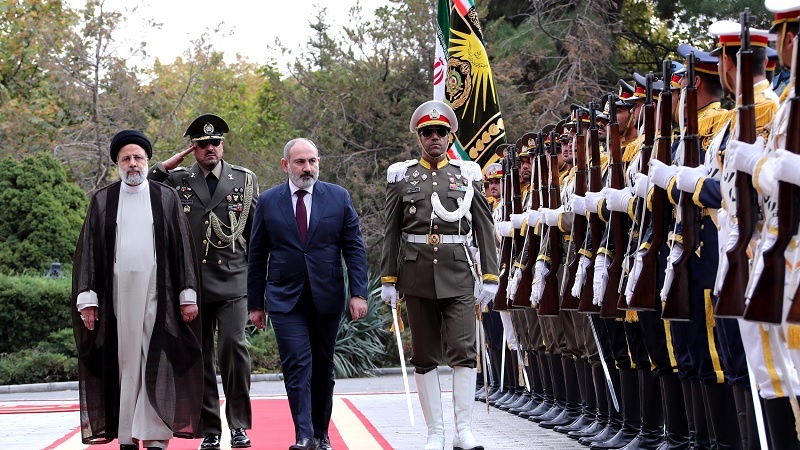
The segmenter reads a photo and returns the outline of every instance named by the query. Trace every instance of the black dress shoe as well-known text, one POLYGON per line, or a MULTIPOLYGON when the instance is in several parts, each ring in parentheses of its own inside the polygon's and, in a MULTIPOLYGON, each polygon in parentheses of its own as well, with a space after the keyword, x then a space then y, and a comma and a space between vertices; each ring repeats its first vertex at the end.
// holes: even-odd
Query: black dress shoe
POLYGON ((220 434, 207 434, 204 438, 202 442, 199 447, 199 450, 220 450, 220 434))
POLYGON ((328 437, 326 437, 328 436, 316 439, 317 449, 318 450, 333 450, 328 437))
POLYGON ((231 430, 231 448, 247 448, 251 446, 251 442, 246 433, 244 428, 239 428, 231 430))
POLYGON ((120 450, 139 450, 139 448, 138 444, 120 444, 120 450))
POLYGON ((289 447, 289 450, 317 450, 316 441, 311 438, 299 438, 295 444, 289 447))

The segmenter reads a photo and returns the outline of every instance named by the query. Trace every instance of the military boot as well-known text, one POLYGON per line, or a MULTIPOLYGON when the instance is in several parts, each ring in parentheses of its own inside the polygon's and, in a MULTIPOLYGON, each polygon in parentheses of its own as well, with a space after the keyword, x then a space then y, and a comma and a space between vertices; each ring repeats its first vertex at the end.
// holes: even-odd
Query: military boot
POLYGON ((664 375, 660 376, 661 390, 665 421, 665 448, 671 450, 689 450, 691 444, 687 414, 687 407, 683 393, 684 389, 676 373, 669 373, 664 375))
MULTIPOLYGON (((415 379, 423 414, 427 427, 428 436, 425 450, 443 450, 445 441, 444 432, 444 421, 442 408, 441 393, 438 371, 435 369, 424 374, 415 373, 415 379)), ((470 398, 470 403, 474 403, 474 399, 470 398)))
POLYGON ((795 418, 794 414, 792 410, 789 397, 780 397, 763 401, 765 417, 769 431, 770 444, 772 449, 791 450, 800 450, 800 441, 797 436, 795 418))
POLYGON ((745 386, 736 385, 732 387, 739 426, 742 438, 742 448, 748 450, 756 450, 761 449, 756 422, 755 413, 752 394, 749 385, 745 386))
POLYGON ((582 358, 575 359, 575 366, 577 377, 579 394, 581 398, 581 411, 579 416, 572 423, 567 425, 554 427, 555 431, 566 434, 572 431, 580 431, 590 426, 596 418, 596 401, 593 386, 591 382, 591 374, 586 372, 590 370, 587 362, 582 358), (591 384, 591 392, 588 391, 591 384))
POLYGON ((561 354, 549 355, 550 363, 550 372, 553 389, 554 402, 552 407, 546 413, 539 415, 530 417, 529 420, 539 423, 552 420, 559 416, 566 406, 566 393, 564 373, 561 354))
POLYGON ((735 404, 733 393, 731 386, 726 383, 714 383, 712 384, 702 384, 702 389, 704 405, 706 409, 709 426, 709 430, 713 430, 710 436, 715 449, 721 450, 740 449, 742 444, 735 404))
POLYGON ((548 421, 542 421, 539 425, 544 428, 553 428, 570 425, 579 417, 581 416, 582 408, 580 390, 578 386, 578 373, 576 367, 576 359, 569 355, 561 356, 565 393, 565 406, 561 413, 555 418, 548 421))
POLYGON ((550 358, 545 354, 536 354, 539 362, 540 376, 542 383, 543 398, 538 407, 528 412, 520 413, 520 417, 528 419, 535 416, 537 417, 543 415, 555 405, 555 399, 553 393, 553 387, 552 378, 550 372, 550 358))
MULTIPOLYGON (((621 401, 618 400, 618 405, 614 406, 613 396, 608 386, 608 381, 602 365, 598 364, 592 368, 595 389, 597 393, 598 415, 598 420, 603 426, 600 430, 592 434, 588 434, 590 430, 584 430, 579 434, 587 434, 584 436, 579 436, 579 442, 585 445, 589 445, 594 442, 602 442, 607 440, 614 436, 622 427, 621 401)), ((608 370, 608 375, 614 388, 615 398, 619 399, 619 393, 621 393, 619 371, 615 368, 609 365, 608 370)))
POLYGON ((625 446, 633 440, 639 432, 641 427, 641 417, 638 369, 627 368, 625 369, 620 369, 621 393, 617 392, 621 400, 622 417, 623 417, 622 427, 614 436, 607 440, 602 442, 592 442, 589 448, 601 450, 619 449, 625 446))
POLYGON ((470 389, 474 385, 476 376, 476 369, 465 367, 453 367, 453 401, 456 432, 453 441, 453 446, 454 450, 484 450, 483 446, 477 442, 472 433, 471 424, 472 414, 474 403, 470 389))

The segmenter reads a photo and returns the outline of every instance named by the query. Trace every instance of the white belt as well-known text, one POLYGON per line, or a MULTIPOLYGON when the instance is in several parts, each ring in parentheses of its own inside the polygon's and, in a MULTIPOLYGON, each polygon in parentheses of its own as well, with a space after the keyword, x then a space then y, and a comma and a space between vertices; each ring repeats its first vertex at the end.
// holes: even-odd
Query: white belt
POLYGON ((454 235, 432 234, 421 235, 417 234, 404 234, 405 240, 410 243, 435 245, 444 244, 459 244, 467 242, 467 235, 454 235))

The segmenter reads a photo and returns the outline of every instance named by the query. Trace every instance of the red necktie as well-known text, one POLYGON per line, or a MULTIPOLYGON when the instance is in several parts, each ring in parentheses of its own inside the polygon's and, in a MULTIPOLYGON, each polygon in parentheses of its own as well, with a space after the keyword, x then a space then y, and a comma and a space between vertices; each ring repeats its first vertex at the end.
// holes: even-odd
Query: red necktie
POLYGON ((304 190, 300 190, 296 191, 297 201, 295 210, 296 220, 300 236, 302 243, 306 243, 307 231, 307 216, 306 207, 303 198, 308 192, 304 190))

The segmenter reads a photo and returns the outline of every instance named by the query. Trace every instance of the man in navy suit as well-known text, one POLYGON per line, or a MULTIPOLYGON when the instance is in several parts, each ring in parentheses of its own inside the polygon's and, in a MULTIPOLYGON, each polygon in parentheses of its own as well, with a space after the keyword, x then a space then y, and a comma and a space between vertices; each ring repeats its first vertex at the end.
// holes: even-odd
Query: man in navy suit
POLYGON ((266 327, 266 310, 270 313, 278 345, 287 393, 294 422, 297 442, 289 450, 331 449, 328 433, 334 385, 334 353, 336 337, 347 294, 344 281, 344 262, 346 266, 350 292, 349 307, 353 320, 363 318, 367 311, 366 295, 367 287, 366 254, 357 215, 348 192, 340 186, 319 181, 319 156, 317 148, 310 140, 299 138, 286 143, 282 165, 290 180, 262 193, 257 203, 250 240, 250 252, 248 266, 248 306, 251 321, 259 328, 266 327))

